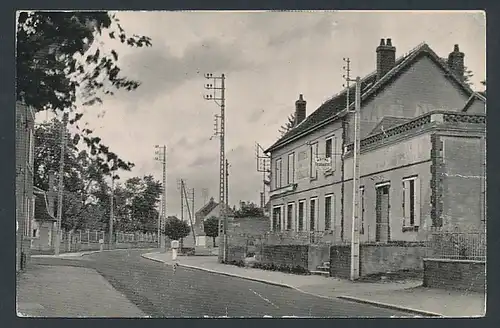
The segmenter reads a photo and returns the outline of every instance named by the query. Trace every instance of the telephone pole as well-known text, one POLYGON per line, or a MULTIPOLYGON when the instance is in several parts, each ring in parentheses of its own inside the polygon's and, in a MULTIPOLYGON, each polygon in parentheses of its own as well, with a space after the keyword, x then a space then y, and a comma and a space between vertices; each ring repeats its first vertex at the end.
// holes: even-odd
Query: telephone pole
POLYGON ((228 196, 229 192, 228 186, 229 172, 229 168, 230 166, 228 161, 226 158, 226 172, 225 189, 225 203, 227 207, 229 207, 228 196))
POLYGON ((167 215, 167 149, 166 145, 161 146, 159 145, 155 145, 155 160, 162 162, 162 181, 163 189, 161 205, 160 214, 158 220, 158 233, 157 231, 159 247, 163 249, 165 246, 165 237, 163 232, 166 219, 167 215))
POLYGON ((359 195, 360 173, 359 169, 360 149, 360 116, 361 94, 361 81, 360 77, 356 77, 354 80, 350 78, 350 61, 348 58, 344 61, 347 63, 345 79, 347 83, 347 100, 349 96, 349 82, 355 82, 355 107, 352 112, 349 108, 349 102, 347 107, 349 112, 354 114, 354 138, 353 161, 353 194, 351 244, 351 265, 350 276, 351 280, 357 280, 359 277, 359 254, 360 250, 359 239, 359 195))
POLYGON ((61 127, 61 151, 59 172, 58 191, 58 204, 57 217, 56 238, 55 247, 54 249, 55 255, 59 255, 60 251, 60 247, 62 230, 62 219, 63 197, 63 192, 64 184, 63 180, 64 176, 65 154, 66 142, 66 130, 68 119, 68 113, 64 112, 61 127))
POLYGON ((266 204, 265 201, 266 174, 270 172, 270 157, 264 153, 264 150, 262 146, 258 143, 256 143, 256 156, 257 168, 257 172, 262 172, 263 176, 263 188, 261 194, 261 198, 262 208, 264 209, 266 204))
POLYGON ((225 168, 226 164, 225 159, 225 75, 218 76, 214 76, 210 73, 205 74, 205 78, 214 82, 205 85, 205 89, 213 91, 213 94, 205 95, 205 99, 214 101, 220 108, 220 116, 216 116, 220 121, 220 127, 216 133, 220 138, 220 160, 219 175, 220 179, 219 184, 219 201, 221 208, 222 219, 219 221, 220 233, 222 237, 221 247, 219 247, 219 262, 227 262, 227 226, 228 224, 227 215, 224 204, 226 199, 225 194, 225 177, 226 179, 225 168), (220 96, 216 95, 219 90, 220 96))
POLYGON ((110 210, 109 227, 108 248, 111 249, 113 248, 114 238, 113 240, 114 233, 114 229, 113 231, 114 225, 114 180, 120 178, 116 175, 112 175, 111 179, 111 183, 110 204, 110 210))

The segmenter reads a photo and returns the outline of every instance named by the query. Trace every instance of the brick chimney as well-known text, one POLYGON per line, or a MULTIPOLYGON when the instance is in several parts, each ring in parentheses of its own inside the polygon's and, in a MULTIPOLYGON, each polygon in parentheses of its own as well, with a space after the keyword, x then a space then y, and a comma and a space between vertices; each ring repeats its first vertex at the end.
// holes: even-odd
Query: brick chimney
POLYGON ((381 79, 381 78, 395 66, 396 58, 396 48, 392 44, 391 38, 386 39, 388 40, 381 39, 380 44, 376 49, 377 57, 377 80, 381 79))
POLYGON ((459 51, 459 45, 455 43, 454 47, 454 51, 449 54, 447 63, 449 68, 462 80, 464 79, 464 53, 459 51))
POLYGON ((295 119, 294 126, 296 126, 302 122, 306 117, 306 106, 307 102, 303 99, 303 95, 301 93, 298 100, 295 103, 295 108, 296 106, 295 113, 295 119))

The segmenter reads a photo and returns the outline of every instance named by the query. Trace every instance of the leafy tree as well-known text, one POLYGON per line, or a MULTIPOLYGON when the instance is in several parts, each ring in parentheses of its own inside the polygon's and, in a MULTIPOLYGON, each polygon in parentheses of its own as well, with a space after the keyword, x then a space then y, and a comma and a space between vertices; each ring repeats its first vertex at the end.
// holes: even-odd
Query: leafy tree
POLYGON ((481 81, 481 84, 485 87, 484 91, 480 91, 479 93, 485 97, 486 97, 486 80, 482 80, 484 81, 481 81))
POLYGON ((279 130, 280 136, 281 137, 283 136, 294 127, 295 118, 295 114, 293 113, 288 117, 288 121, 285 124, 281 126, 279 130))
POLYGON ((118 54, 114 49, 107 53, 97 43, 107 35, 108 41, 115 40, 132 47, 151 46, 151 41, 149 37, 135 35, 127 36, 117 17, 106 12, 22 12, 18 15, 16 64, 17 72, 17 99, 21 100, 38 111, 45 110, 55 111, 74 108, 77 96, 82 96, 87 106, 102 101, 98 94, 113 94, 113 89, 121 89, 132 90, 139 86, 139 82, 120 76, 120 69, 117 64, 118 54), (95 51, 89 53, 90 48, 97 44, 95 51))
POLYGON ((187 223, 187 222, 181 220, 176 217, 169 217, 166 221, 165 225, 165 229, 164 231, 166 236, 172 240, 179 240, 188 236, 191 231, 190 227, 187 223))
POLYGON ((239 218, 246 217, 263 217, 264 215, 263 209, 256 205, 256 204, 252 202, 246 203, 248 202, 242 202, 240 208, 236 211, 235 216, 236 217, 241 217, 239 218))
POLYGON ((99 164, 106 175, 119 169, 129 170, 133 164, 124 162, 106 146, 101 143, 101 139, 92 135, 92 130, 78 127, 77 123, 84 115, 76 111, 77 102, 81 101, 85 107, 102 102, 101 95, 112 95, 115 90, 134 90, 141 84, 137 81, 131 80, 121 75, 121 68, 117 65, 118 53, 114 49, 106 52, 102 45, 103 37, 133 47, 151 46, 151 41, 149 37, 134 35, 130 36, 126 34, 117 17, 106 12, 59 12, 21 12, 17 17, 16 67, 17 71, 16 88, 17 100, 22 102, 38 111, 48 110, 56 113, 68 109, 73 112, 69 124, 74 124, 79 132, 74 135, 74 143, 78 144, 81 139, 88 145, 91 155, 102 154, 105 160, 99 164))
POLYGON ((204 231, 207 236, 212 237, 213 243, 213 247, 216 247, 215 238, 218 237, 219 231, 219 219, 214 216, 209 217, 204 223, 204 231))

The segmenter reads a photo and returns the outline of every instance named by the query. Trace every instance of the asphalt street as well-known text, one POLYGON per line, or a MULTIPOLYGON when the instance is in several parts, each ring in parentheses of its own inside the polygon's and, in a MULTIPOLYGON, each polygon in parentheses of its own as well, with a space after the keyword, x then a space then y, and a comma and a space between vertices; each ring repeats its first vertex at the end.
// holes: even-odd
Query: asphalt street
POLYGON ((87 255, 74 259, 32 258, 32 264, 83 266, 95 269, 119 291, 146 313, 152 317, 263 317, 267 316, 274 317, 294 316, 299 317, 375 317, 412 316, 403 312, 339 300, 326 299, 306 294, 290 289, 242 279, 225 276, 188 268, 178 267, 174 272, 172 266, 142 258, 140 254, 145 250, 120 250, 87 255))

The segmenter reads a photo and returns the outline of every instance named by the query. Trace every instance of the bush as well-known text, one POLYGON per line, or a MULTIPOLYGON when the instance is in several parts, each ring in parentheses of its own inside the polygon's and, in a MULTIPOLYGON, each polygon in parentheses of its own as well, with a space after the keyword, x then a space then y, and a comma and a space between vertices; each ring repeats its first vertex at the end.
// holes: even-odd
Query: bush
POLYGON ((303 266, 296 265, 298 266, 292 266, 281 264, 275 265, 277 264, 271 263, 262 263, 258 262, 254 264, 254 268, 271 271, 276 271, 295 274, 306 275, 310 274, 310 273, 307 269, 302 267, 303 266))

